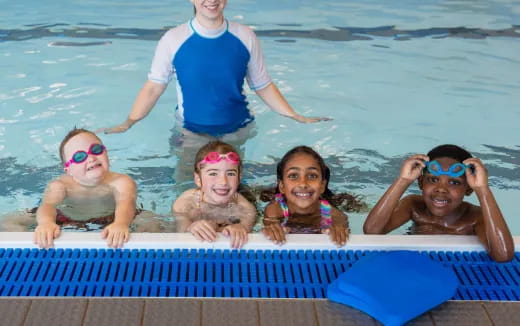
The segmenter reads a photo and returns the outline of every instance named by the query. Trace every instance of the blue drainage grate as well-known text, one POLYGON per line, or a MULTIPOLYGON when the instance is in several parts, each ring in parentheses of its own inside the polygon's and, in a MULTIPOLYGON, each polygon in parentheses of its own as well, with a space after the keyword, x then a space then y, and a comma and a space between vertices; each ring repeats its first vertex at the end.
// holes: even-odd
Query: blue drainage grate
MULTIPOLYGON (((61 249, 40 250, 34 249, 0 249, 0 296, 66 296, 213 297, 310 298, 325 298, 327 286, 360 258, 377 251, 319 250, 282 250, 278 251, 264 250, 213 250, 193 249, 157 250, 61 249)), ((516 253, 515 259, 509 263, 495 263, 483 252, 422 252, 432 259, 451 267, 456 273, 461 284, 453 300, 477 300, 520 301, 520 253, 516 253)))

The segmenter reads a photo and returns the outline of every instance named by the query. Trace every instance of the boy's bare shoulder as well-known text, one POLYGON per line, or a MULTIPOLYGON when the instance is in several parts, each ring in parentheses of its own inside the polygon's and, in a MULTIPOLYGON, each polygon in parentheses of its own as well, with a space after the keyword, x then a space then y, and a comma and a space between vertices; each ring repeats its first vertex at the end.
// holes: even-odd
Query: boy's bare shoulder
POLYGON ((46 191, 57 191, 70 189, 74 186, 74 182, 73 178, 68 175, 62 175, 50 181, 47 185, 46 191))
POLYGON ((106 178, 106 183, 113 184, 118 184, 123 183, 127 184, 130 183, 135 184, 135 181, 129 176, 125 174, 110 171, 108 176, 106 178))

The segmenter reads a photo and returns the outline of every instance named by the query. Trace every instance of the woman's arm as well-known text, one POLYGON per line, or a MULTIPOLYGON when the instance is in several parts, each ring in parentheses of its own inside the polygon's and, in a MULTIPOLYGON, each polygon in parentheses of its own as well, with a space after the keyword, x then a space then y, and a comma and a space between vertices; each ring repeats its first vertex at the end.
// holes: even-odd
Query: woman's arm
POLYGON ((281 93, 276 85, 272 81, 269 85, 263 88, 256 91, 257 95, 274 111, 281 115, 286 116, 295 120, 299 122, 306 123, 312 123, 322 121, 327 121, 332 119, 325 117, 306 117, 299 114, 293 109, 281 93))
POLYGON ((105 134, 116 133, 121 133, 126 131, 132 127, 136 123, 146 117, 153 108, 160 97, 164 92, 167 87, 167 84, 158 83, 151 81, 147 81, 138 94, 126 121, 119 125, 107 128, 98 129, 96 132, 104 132, 105 134))

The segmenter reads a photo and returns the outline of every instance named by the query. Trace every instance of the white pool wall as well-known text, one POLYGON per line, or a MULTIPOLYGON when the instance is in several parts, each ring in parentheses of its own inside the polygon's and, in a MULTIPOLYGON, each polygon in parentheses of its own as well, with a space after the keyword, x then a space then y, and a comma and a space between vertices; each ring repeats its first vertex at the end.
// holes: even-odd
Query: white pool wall
MULTIPOLYGON (((348 250, 405 250, 422 251, 426 250, 439 251, 484 251, 485 249, 476 236, 442 235, 354 235, 350 236, 348 243, 340 249, 348 250)), ((188 233, 132 233, 129 242, 124 244, 124 249, 230 249, 230 243, 228 239, 220 235, 215 242, 201 242, 188 233)), ((300 249, 321 250, 328 250, 339 249, 330 240, 328 235, 287 234, 287 242, 283 245, 275 245, 261 234, 249 234, 248 243, 241 249, 288 250, 300 249)), ((108 248, 100 233, 64 232, 54 241, 54 248, 68 248, 91 249, 108 248)), ((38 248, 33 242, 33 232, 0 232, 0 248, 38 248)), ((520 235, 514 237, 516 252, 520 247, 520 235)))

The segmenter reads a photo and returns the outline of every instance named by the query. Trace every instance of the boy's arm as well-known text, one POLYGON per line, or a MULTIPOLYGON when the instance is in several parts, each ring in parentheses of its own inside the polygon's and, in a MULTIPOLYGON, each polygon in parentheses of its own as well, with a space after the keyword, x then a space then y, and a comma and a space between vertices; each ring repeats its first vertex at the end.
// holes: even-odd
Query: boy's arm
POLYGON ((367 217, 363 226, 363 230, 365 234, 385 234, 397 228, 410 220, 413 204, 412 196, 408 196, 400 200, 401 197, 410 184, 410 183, 404 180, 397 179, 390 187, 381 198, 370 212, 367 217))
POLYGON ((430 159, 425 155, 417 154, 412 156, 403 163, 399 177, 388 189, 370 212, 363 226, 364 234, 384 234, 389 232, 407 222, 411 217, 413 201, 409 196, 400 201, 401 197, 409 186, 421 175, 422 170, 425 166, 425 162, 430 159))
POLYGON ((469 169, 466 170, 466 175, 467 181, 471 188, 475 191, 481 206, 481 217, 477 222, 475 229, 476 234, 486 247, 489 254, 495 261, 502 262, 513 260, 514 254, 514 243, 510 231, 491 190, 488 184, 487 172, 479 159, 473 158, 464 161, 464 164, 470 164, 474 166, 474 173, 469 169))
POLYGON ((59 226, 56 223, 56 206, 64 200, 66 196, 66 187, 64 183, 58 180, 54 180, 48 184, 43 195, 42 202, 37 211, 37 226, 34 233, 34 243, 38 245, 41 248, 48 248, 53 246, 53 239, 59 236, 60 230, 59 226))
POLYGON ((118 248, 122 247, 123 243, 128 241, 129 237, 129 227, 135 216, 137 189, 135 181, 127 175, 119 175, 112 184, 116 206, 114 216, 114 222, 104 228, 102 234, 102 238, 106 238, 109 247, 118 248))

